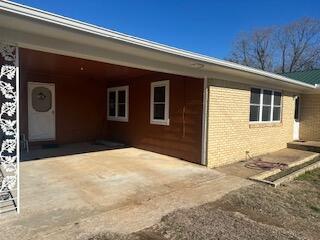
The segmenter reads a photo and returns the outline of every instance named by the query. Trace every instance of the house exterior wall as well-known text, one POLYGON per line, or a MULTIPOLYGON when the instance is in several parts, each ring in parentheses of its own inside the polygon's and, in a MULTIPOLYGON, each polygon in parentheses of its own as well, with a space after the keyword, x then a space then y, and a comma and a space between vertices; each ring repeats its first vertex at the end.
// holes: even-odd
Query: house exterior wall
POLYGON ((266 123, 262 124, 258 123, 253 124, 249 124, 250 100, 250 89, 252 86, 228 81, 218 80, 209 80, 208 119, 208 146, 207 155, 208 167, 216 167, 246 159, 248 153, 251 157, 269 152, 278 150, 286 147, 287 142, 292 141, 293 137, 294 105, 293 94, 283 91, 282 94, 282 119, 280 123, 266 123))
POLYGON ((129 122, 108 121, 107 135, 109 139, 116 141, 122 142, 135 147, 176 157, 196 163, 201 163, 202 116, 203 92, 203 80, 173 75, 163 74, 159 73, 136 79, 109 82, 108 87, 129 86, 129 122), (150 91, 151 83, 157 81, 162 81, 169 80, 170 86, 169 116, 170 122, 169 126, 150 124, 150 91))
POLYGON ((20 86, 21 94, 20 100, 21 104, 21 133, 28 135, 28 82, 32 82, 51 83, 55 84, 55 102, 56 108, 55 112, 56 132, 56 143, 61 144, 90 141, 103 138, 103 131, 100 130, 106 128, 106 110, 107 106, 106 99, 106 83, 97 79, 81 76, 72 76, 40 72, 30 72, 22 70, 20 76, 21 88, 20 86))
POLYGON ((21 133, 28 135, 28 82, 55 83, 56 123, 56 143, 63 144, 104 139, 122 142, 135 147, 180 158, 191 162, 200 163, 201 159, 203 80, 175 75, 129 68, 113 65, 81 60, 74 58, 59 55, 21 49, 21 61, 20 84, 21 94, 20 98, 21 110, 21 133), (153 81, 170 80, 170 102, 169 111, 170 125, 168 126, 150 124, 150 88, 153 81), (107 91, 108 87, 124 86, 129 85, 129 122, 120 122, 107 120, 107 91), (84 66, 84 71, 80 71, 80 66, 84 66))
POLYGON ((308 140, 319 141, 320 139, 320 95, 316 94, 303 94, 305 95, 301 95, 301 102, 300 123, 300 139, 304 140, 308 140))

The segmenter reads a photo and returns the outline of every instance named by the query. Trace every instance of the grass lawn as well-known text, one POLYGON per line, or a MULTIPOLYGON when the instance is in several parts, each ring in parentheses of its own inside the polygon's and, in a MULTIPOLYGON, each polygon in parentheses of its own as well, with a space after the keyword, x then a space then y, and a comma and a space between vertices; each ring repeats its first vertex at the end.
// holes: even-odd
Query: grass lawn
POLYGON ((307 181, 312 183, 317 184, 319 185, 320 183, 320 168, 319 168, 315 170, 310 172, 305 173, 305 174, 298 177, 297 180, 303 181, 307 181))
POLYGON ((320 168, 311 172, 306 173, 287 185, 276 188, 260 184, 255 184, 230 193, 218 201, 206 204, 195 208, 176 211, 166 216, 157 224, 151 227, 129 235, 121 235, 110 233, 104 233, 98 236, 94 236, 89 240, 107 240, 112 239, 135 240, 192 239, 261 239, 320 239, 320 168))

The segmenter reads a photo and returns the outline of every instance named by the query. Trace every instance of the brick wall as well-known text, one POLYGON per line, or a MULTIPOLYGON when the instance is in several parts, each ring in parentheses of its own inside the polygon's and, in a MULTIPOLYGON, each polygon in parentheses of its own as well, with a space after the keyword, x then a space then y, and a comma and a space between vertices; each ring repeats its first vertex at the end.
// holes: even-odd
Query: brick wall
POLYGON ((300 139, 307 140, 320 140, 320 95, 316 95, 312 94, 313 95, 303 95, 301 96, 301 100, 300 131, 300 139))
POLYGON ((282 119, 281 123, 249 124, 250 98, 250 90, 251 86, 233 82, 218 80, 209 80, 209 87, 208 132, 208 167, 216 167, 245 159, 247 150, 251 156, 254 156, 281 149, 286 147, 287 142, 292 141, 293 135, 293 127, 294 105, 293 94, 284 91, 282 101, 283 106, 282 111, 282 119))

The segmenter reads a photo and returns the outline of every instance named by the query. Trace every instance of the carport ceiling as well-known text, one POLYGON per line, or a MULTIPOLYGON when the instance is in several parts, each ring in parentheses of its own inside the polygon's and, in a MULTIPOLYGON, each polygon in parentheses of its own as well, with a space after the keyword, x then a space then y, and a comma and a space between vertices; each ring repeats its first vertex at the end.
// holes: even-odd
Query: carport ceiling
POLYGON ((21 48, 20 51, 20 67, 22 71, 26 71, 43 73, 59 75, 64 75, 75 76, 80 75, 82 76, 87 75, 92 77, 108 79, 118 79, 135 78, 147 75, 153 74, 154 72, 145 70, 110 64, 66 56, 60 55, 44 52, 21 48))

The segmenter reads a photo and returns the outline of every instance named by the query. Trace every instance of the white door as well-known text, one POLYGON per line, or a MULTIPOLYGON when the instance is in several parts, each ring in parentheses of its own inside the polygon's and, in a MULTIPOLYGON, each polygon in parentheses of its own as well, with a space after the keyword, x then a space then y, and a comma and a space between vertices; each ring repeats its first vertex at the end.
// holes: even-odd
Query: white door
POLYGON ((293 140, 299 140, 300 138, 299 134, 300 122, 300 96, 295 96, 294 100, 295 108, 294 117, 293 134, 293 140))
POLYGON ((42 141, 55 140, 55 85, 48 83, 44 83, 28 82, 28 123, 29 141, 42 141))

